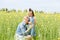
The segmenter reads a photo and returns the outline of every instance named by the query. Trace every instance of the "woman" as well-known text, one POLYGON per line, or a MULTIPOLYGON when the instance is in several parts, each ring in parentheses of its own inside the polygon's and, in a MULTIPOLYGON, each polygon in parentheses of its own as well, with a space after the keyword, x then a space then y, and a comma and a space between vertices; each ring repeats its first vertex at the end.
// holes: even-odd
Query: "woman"
MULTIPOLYGON (((34 40, 35 40, 36 32, 35 34, 35 29, 36 19, 34 13, 32 9, 29 9, 29 11, 28 16, 30 20, 29 23, 30 25, 30 23, 34 25, 33 26, 29 32, 28 34, 32 36, 34 40)), ((29 27, 30 27, 30 26, 29 25, 29 27)))

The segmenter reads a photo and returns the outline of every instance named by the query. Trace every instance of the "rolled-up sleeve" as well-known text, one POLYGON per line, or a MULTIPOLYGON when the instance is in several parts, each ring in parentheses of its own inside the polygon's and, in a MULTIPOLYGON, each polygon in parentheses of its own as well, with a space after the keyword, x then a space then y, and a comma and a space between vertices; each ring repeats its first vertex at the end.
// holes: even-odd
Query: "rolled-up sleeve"
POLYGON ((23 34, 24 34, 26 30, 24 26, 22 24, 20 28, 22 33, 23 34))

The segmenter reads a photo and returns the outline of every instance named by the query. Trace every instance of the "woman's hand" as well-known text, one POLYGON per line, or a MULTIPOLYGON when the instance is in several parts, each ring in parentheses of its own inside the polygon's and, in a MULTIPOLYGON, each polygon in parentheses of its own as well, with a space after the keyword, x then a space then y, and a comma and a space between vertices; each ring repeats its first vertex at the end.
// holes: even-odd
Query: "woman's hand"
POLYGON ((33 23, 29 22, 27 22, 31 25, 33 23))

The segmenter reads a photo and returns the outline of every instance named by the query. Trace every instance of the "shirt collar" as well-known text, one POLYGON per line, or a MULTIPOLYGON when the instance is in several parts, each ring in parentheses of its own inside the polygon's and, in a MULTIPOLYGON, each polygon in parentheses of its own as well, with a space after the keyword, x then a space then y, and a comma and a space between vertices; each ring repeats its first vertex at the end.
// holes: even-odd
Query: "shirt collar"
POLYGON ((22 21, 23 25, 27 25, 26 24, 23 20, 23 23, 22 21))

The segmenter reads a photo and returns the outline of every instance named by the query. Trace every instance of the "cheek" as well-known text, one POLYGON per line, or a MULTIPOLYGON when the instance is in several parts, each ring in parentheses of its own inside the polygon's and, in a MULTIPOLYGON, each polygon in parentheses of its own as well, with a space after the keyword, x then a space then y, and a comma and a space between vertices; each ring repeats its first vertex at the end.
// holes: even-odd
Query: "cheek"
POLYGON ((32 16, 30 14, 27 15, 32 16))
POLYGON ((26 22, 28 22, 27 19, 26 22))
POLYGON ((32 14, 33 13, 29 14, 32 15, 32 14))
POLYGON ((28 14, 31 16, 32 14, 33 13, 28 14))
POLYGON ((30 13, 29 14, 30 16, 30 13))

